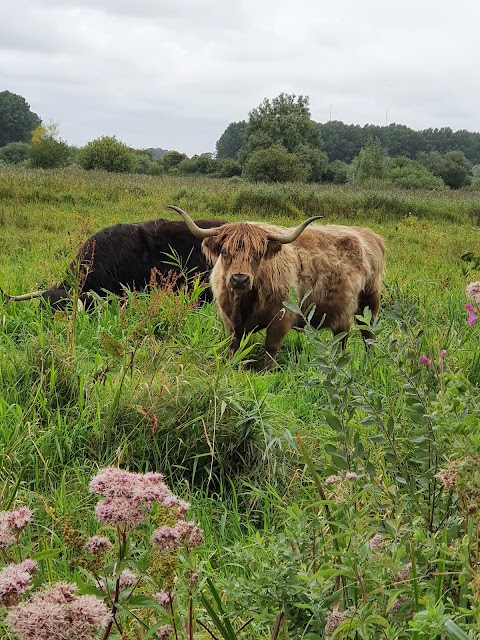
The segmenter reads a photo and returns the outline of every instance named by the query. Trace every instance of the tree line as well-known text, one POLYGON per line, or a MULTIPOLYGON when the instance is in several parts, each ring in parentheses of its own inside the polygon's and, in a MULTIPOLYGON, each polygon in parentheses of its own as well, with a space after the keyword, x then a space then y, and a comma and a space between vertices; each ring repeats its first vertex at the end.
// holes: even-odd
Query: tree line
POLYGON ((230 123, 216 143, 216 154, 206 153, 190 157, 178 151, 153 148, 138 150, 129 147, 114 137, 104 136, 88 143, 80 149, 69 145, 59 137, 58 126, 53 123, 43 124, 39 116, 31 111, 24 98, 4 90, 0 95, 0 164, 24 164, 42 168, 75 165, 88 169, 151 174, 202 175, 225 178, 238 176, 251 181, 282 182, 291 181, 366 184, 384 183, 399 187, 434 189, 448 187, 456 189, 468 186, 480 187, 480 134, 463 130, 454 132, 449 128, 415 131, 403 125, 392 124, 384 127, 371 125, 349 125, 336 121, 320 124, 311 119, 308 97, 282 93, 271 100, 266 98, 250 112, 247 120, 230 123))

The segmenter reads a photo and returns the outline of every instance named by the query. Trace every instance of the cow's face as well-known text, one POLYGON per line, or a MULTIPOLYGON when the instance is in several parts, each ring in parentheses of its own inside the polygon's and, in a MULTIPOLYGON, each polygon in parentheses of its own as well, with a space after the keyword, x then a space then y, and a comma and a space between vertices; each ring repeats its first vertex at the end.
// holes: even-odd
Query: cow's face
POLYGON ((250 291, 254 285, 262 261, 270 259, 281 249, 282 245, 277 241, 269 239, 265 230, 253 224, 247 223, 239 223, 223 225, 218 234, 207 238, 203 241, 202 248, 207 258, 215 262, 221 259, 226 287, 234 293, 240 294, 250 291))

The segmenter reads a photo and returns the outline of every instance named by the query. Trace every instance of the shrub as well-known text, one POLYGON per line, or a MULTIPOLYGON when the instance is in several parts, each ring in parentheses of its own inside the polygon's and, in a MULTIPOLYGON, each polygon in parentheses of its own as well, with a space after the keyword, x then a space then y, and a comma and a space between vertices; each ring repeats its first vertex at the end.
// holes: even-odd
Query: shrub
POLYGON ((125 144, 117 140, 115 136, 110 137, 104 136, 90 142, 80 150, 79 157, 79 163, 84 169, 89 170, 94 169, 115 172, 132 172, 134 168, 136 159, 135 152, 125 144))
POLYGON ((301 160, 298 155, 290 153, 281 145, 272 145, 271 147, 253 152, 245 163, 242 176, 254 182, 284 182, 305 181, 310 170, 301 160))
POLYGON ((48 169, 65 166, 69 163, 70 151, 68 144, 61 140, 57 140, 52 136, 45 136, 30 146, 29 152, 29 156, 32 166, 37 168, 48 169))
POLYGON ((406 157, 399 156, 390 161, 387 171, 387 177, 392 184, 399 187, 407 189, 436 189, 446 186, 440 177, 436 176, 425 166, 406 157))
POLYGON ((28 159, 30 147, 29 143, 19 142, 12 142, 0 148, 0 161, 3 161, 4 164, 19 164, 24 162, 28 159))

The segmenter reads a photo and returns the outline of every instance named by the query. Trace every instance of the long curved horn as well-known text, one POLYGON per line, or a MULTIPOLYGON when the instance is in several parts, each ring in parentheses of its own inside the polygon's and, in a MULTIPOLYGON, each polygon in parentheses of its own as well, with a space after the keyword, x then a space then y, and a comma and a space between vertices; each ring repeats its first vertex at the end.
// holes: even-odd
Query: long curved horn
POLYGON ((302 223, 297 227, 290 233, 285 235, 275 234, 268 233, 268 240, 280 242, 282 244, 287 244, 292 242, 297 239, 307 226, 316 220, 323 218, 323 216, 315 216, 308 219, 302 223))
POLYGON ((0 294, 3 296, 5 300, 12 301, 22 301, 29 300, 35 298, 40 297, 48 290, 37 291, 25 294, 14 296, 7 293, 2 289, 0 287, 0 294))
POLYGON ((197 226, 196 224, 186 212, 179 208, 175 206, 171 205, 167 205, 167 207, 179 213, 185 222, 190 232, 197 238, 202 239, 216 235, 218 231, 216 228, 210 229, 203 229, 197 226))

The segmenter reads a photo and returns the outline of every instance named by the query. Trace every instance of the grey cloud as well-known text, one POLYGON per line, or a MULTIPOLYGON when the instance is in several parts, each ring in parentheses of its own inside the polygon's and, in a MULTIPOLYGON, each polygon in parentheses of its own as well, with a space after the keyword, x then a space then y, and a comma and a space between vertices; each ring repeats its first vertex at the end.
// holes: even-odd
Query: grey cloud
POLYGON ((479 129, 476 106, 480 98, 475 81, 479 59, 476 32, 480 10, 468 0, 458 0, 454 8, 444 0, 405 0, 401 5, 391 0, 339 0, 330 6, 315 0, 244 0, 234 3, 217 0, 176 0, 20 0, 3 8, 0 26, 0 75, 3 88, 22 94, 42 119, 59 121, 62 136, 79 146, 99 135, 113 134, 131 145, 173 147, 191 154, 214 149, 215 142, 229 122, 243 119, 265 97, 273 97, 282 91, 309 95, 313 118, 324 121, 330 116, 347 122, 384 124, 387 106, 389 118, 415 128, 450 125, 455 128, 479 129))

